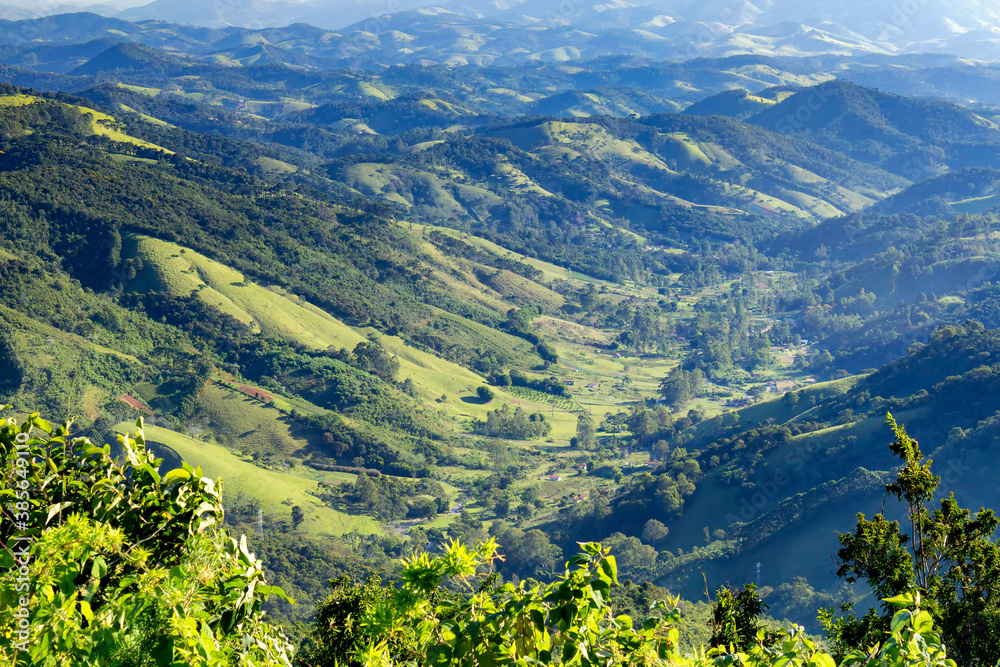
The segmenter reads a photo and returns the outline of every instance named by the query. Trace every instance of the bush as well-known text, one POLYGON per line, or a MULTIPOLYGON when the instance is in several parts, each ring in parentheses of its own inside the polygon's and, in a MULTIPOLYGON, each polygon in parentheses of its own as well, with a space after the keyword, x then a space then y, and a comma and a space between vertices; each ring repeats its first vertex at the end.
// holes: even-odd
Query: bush
POLYGON ((0 539, 7 545, 30 544, 29 558, 19 557, 18 549, 0 551, 0 587, 13 592, 26 568, 33 588, 16 603, 6 602, 0 609, 0 663, 7 665, 189 664, 200 667, 228 665, 291 665, 291 648, 281 631, 265 623, 259 607, 271 592, 284 596, 280 589, 267 586, 261 562, 248 551, 244 536, 237 544, 220 525, 223 514, 220 486, 189 465, 160 474, 160 462, 145 447, 141 419, 134 438, 119 436, 124 453, 121 462, 111 457, 111 446, 96 447, 86 438, 69 438, 70 422, 54 427, 34 413, 20 425, 9 419, 0 426, 0 502, 16 504, 18 525, 5 520, 0 528, 0 539), (20 610, 27 610, 30 631, 21 631, 20 610))

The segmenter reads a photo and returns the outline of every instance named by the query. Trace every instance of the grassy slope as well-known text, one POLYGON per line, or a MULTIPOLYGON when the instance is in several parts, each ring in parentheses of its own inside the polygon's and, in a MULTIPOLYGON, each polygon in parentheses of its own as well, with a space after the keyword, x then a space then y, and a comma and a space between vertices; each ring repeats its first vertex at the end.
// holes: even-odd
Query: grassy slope
MULTIPOLYGON (((94 134, 104 136, 115 142, 128 143, 141 147, 156 150, 168 154, 174 154, 169 150, 157 145, 129 135, 120 130, 116 119, 108 114, 85 107, 74 105, 68 105, 87 116, 91 123, 91 128, 94 134)), ((40 102, 43 98, 20 94, 14 95, 0 96, 0 107, 9 107, 24 106, 40 102)))
MULTIPOLYGON (((468 419, 481 418, 493 407, 469 400, 484 381, 480 375, 454 363, 408 346, 399 337, 383 335, 373 329, 355 329, 296 296, 274 289, 269 289, 245 280, 243 274, 193 251, 172 243, 146 237, 137 237, 131 250, 143 259, 145 268, 129 286, 133 290, 162 290, 183 296, 196 291, 200 298, 271 336, 319 349, 330 347, 353 349, 359 342, 375 337, 400 360, 399 381, 411 377, 422 398, 429 403, 444 395, 447 400, 432 405, 457 421, 455 430, 463 430, 468 419)), ((499 336, 498 332, 440 311, 442 316, 459 326, 471 328, 473 334, 487 339, 499 336)), ((501 400, 522 405, 532 411, 550 411, 550 406, 503 394, 501 400)), ((574 417, 565 414, 560 420, 560 437, 570 438, 568 424, 574 417)))
MULTIPOLYGON (((317 481, 295 474, 263 469, 238 457, 227 449, 218 445, 199 441, 157 426, 146 426, 145 432, 147 440, 165 448, 181 459, 193 465, 201 466, 206 476, 224 479, 224 497, 233 498, 240 493, 260 501, 265 512, 290 522, 291 506, 299 505, 307 517, 300 529, 312 535, 339 535, 356 530, 363 533, 381 533, 381 526, 368 516, 351 516, 337 511, 323 504, 315 495, 319 486, 317 481)), ((335 482, 353 479, 352 475, 327 472, 323 477, 335 482)), ((121 433, 131 432, 135 426, 126 421, 114 427, 121 433)))
MULTIPOLYGON (((68 333, 44 323, 24 317, 18 312, 0 304, 0 323, 5 321, 14 327, 14 341, 19 356, 25 364, 26 372, 25 388, 34 387, 51 399, 65 406, 65 414, 52 416, 58 418, 68 418, 76 414, 91 420, 99 415, 101 405, 114 396, 105 388, 86 381, 83 376, 75 371, 85 363, 85 358, 112 355, 139 368, 143 365, 137 358, 103 346, 92 340, 68 333)), ((10 402, 16 405, 30 405, 45 404, 29 394, 22 394, 10 402)))
POLYGON ((242 273, 176 244, 147 237, 136 237, 135 251, 146 267, 130 287, 138 290, 155 289, 186 296, 197 290, 201 299, 270 336, 302 344, 315 349, 324 349, 330 346, 353 348, 363 337, 332 316, 300 299, 276 288, 269 289, 245 280, 242 273))
POLYGON ((212 383, 205 388, 200 397, 201 406, 208 415, 215 435, 224 435, 230 447, 240 451, 276 451, 291 454, 309 445, 313 435, 298 428, 276 407, 269 406, 260 401, 221 384, 212 383))

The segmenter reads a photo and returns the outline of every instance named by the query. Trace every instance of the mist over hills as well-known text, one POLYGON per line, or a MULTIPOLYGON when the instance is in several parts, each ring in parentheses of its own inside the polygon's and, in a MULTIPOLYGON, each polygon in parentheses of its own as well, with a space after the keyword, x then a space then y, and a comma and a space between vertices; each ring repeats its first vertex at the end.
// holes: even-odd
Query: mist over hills
MULTIPOLYGON (((607 3, 590 0, 543 0, 529 3, 519 0, 480 2, 465 0, 382 0, 374 3, 361 0, 221 0, 210 4, 192 0, 159 0, 122 11, 98 4, 86 10, 132 22, 159 21, 216 28, 265 29, 303 23, 359 40, 372 39, 397 62, 427 56, 427 35, 451 30, 462 46, 452 44, 453 55, 464 54, 484 63, 538 59, 566 60, 629 53, 659 58, 682 59, 752 53, 779 56, 799 56, 937 53, 990 61, 1000 58, 1000 8, 982 0, 944 2, 936 0, 910 4, 824 1, 803 4, 787 0, 691 2, 687 0, 615 0, 607 3)), ((43 11, 12 7, 0 14, 9 20, 66 11, 65 5, 43 11)))
MULTIPOLYGON (((229 69, 281 65, 311 79, 339 69, 380 71, 372 76, 404 81, 399 65, 440 66, 437 77, 493 79, 492 91, 520 89, 537 113, 581 115, 647 113, 678 109, 705 100, 706 105, 692 112, 703 114, 715 107, 717 113, 746 117, 763 109, 758 101, 741 110, 730 107, 737 99, 716 108, 707 98, 716 93, 742 89, 753 94, 775 86, 807 86, 838 77, 900 95, 942 98, 966 104, 1000 104, 1000 69, 992 64, 941 54, 888 55, 866 52, 801 56, 737 55, 676 61, 669 58, 685 58, 691 53, 677 50, 663 38, 654 39, 618 28, 594 32, 567 26, 533 27, 441 10, 420 10, 356 25, 339 33, 303 23, 271 28, 207 27, 149 20, 135 22, 83 12, 16 21, 0 21, 0 63, 17 69, 8 72, 10 82, 48 90, 81 90, 109 78, 138 74, 138 67, 153 66, 153 71, 198 76, 204 67, 229 69), (570 91, 609 98, 595 102, 567 97, 541 100, 570 91), (136 49, 118 44, 156 49, 139 57, 136 49), (469 65, 484 66, 482 70, 454 69, 469 65), (52 78, 51 74, 86 78, 52 78)), ((508 95, 509 104, 519 96, 508 95)))

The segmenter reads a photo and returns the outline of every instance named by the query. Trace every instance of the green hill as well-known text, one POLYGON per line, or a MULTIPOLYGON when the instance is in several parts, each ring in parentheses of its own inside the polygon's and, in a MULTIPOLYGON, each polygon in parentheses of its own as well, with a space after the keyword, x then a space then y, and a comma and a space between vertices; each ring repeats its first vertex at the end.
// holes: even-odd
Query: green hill
MULTIPOLYGON (((623 576, 696 596, 705 585, 754 580, 758 561, 777 612, 839 601, 829 556, 858 511, 876 512, 892 465, 882 421, 890 410, 945 463, 975 461, 965 499, 995 505, 990 470, 1000 307, 1000 241, 991 120, 958 106, 898 98, 840 82, 791 94, 788 84, 818 81, 820 65, 744 57, 675 64, 624 59, 553 65, 540 60, 575 57, 567 43, 532 42, 539 61, 523 66, 396 67, 373 71, 253 64, 297 48, 308 65, 340 38, 293 27, 269 31, 204 31, 154 24, 189 45, 220 42, 212 65, 189 53, 165 60, 147 47, 112 45, 93 58, 94 72, 50 80, 93 85, 83 97, 0 86, 0 402, 57 415, 80 414, 79 430, 112 442, 116 428, 144 414, 156 442, 230 480, 232 522, 258 538, 284 579, 314 602, 337 567, 360 577, 457 537, 471 543, 495 534, 507 556, 503 578, 551 577, 582 540, 605 540, 622 552, 623 576), (766 115, 822 92, 829 102, 806 134, 765 129, 766 115), (923 153, 942 158, 930 172, 909 173, 898 166, 923 153), (738 83, 750 92, 710 97, 738 83), (300 527, 290 521, 294 505, 307 514, 300 527), (734 118, 756 108, 763 109, 752 123, 734 118), (664 113, 707 97, 687 113, 664 113), (805 574, 814 592, 795 586, 805 574)), ((397 29, 384 49, 425 48, 416 36, 397 29)))
POLYGON ((141 72, 145 75, 155 74, 164 75, 178 75, 183 69, 183 61, 161 51, 138 44, 123 42, 112 46, 68 73, 72 75, 95 75, 107 73, 141 72))
POLYGON ((772 107, 795 94, 796 88, 780 86, 765 89, 756 93, 751 93, 741 88, 721 92, 698 101, 684 109, 684 114, 706 116, 718 115, 731 117, 740 120, 745 120, 772 107))
MULTIPOLYGON (((378 523, 366 517, 351 516, 334 510, 317 498, 318 489, 326 482, 313 479, 315 475, 301 476, 288 472, 263 469, 252 462, 241 458, 216 444, 203 442, 156 426, 146 426, 146 438, 153 449, 161 456, 172 456, 203 468, 206 476, 223 479, 224 492, 233 500, 239 495, 257 500, 262 509, 272 516, 278 513, 285 521, 290 521, 291 506, 300 506, 306 514, 304 532, 314 537, 345 534, 350 532, 373 533, 381 531, 378 523)), ((354 476, 337 473, 324 473, 323 480, 336 481, 352 480, 354 476)), ((124 434, 134 428, 134 424, 123 423, 115 427, 124 434)))
POLYGON ((649 483, 638 476, 625 485, 611 503, 604 525, 637 534, 648 517, 664 521, 671 531, 663 547, 669 551, 683 548, 685 555, 669 558, 661 583, 692 597, 704 586, 700 572, 707 574, 710 586, 753 577, 755 562, 765 563, 762 585, 775 586, 796 576, 805 576, 815 588, 832 593, 839 585, 826 557, 837 549, 836 531, 852 530, 856 513, 875 514, 883 503, 885 477, 894 469, 884 419, 890 411, 921 444, 947 481, 943 493, 954 491, 963 505, 995 506, 1000 500, 985 468, 972 469, 969 462, 985 460, 994 437, 986 434, 998 407, 993 386, 998 380, 1000 334, 976 324, 939 329, 926 346, 868 376, 789 392, 784 397, 737 411, 727 427, 706 422, 676 442, 694 457, 703 473, 695 476, 697 488, 674 516, 658 507, 656 496, 643 495, 677 477, 680 464, 660 466, 649 483), (707 527, 710 540, 702 539, 707 527))
POLYGON ((890 94, 844 81, 833 81, 803 90, 750 118, 749 122, 787 135, 800 137, 834 150, 841 151, 857 159, 880 165, 892 172, 913 180, 933 175, 942 162, 947 163, 951 143, 956 142, 994 146, 1000 143, 1000 128, 993 122, 964 107, 952 103, 926 101, 890 94), (922 152, 910 153, 920 147, 922 152))
POLYGON ((546 97, 535 102, 528 111, 536 114, 561 117, 582 117, 608 115, 613 116, 643 116, 655 113, 675 112, 680 110, 680 105, 673 101, 634 89, 601 87, 588 90, 573 90, 546 97))
POLYGON ((887 214, 900 213, 911 213, 923 216, 937 216, 948 218, 961 213, 973 214, 986 212, 996 207, 999 202, 995 201, 1000 173, 994 169, 978 168, 968 168, 931 178, 915 184, 877 204, 876 209, 881 213, 887 214))

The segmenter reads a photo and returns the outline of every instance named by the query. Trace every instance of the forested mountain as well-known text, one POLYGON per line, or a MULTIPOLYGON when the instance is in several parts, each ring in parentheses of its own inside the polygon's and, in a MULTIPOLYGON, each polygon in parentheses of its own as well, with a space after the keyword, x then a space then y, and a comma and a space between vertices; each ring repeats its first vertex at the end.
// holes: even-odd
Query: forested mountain
POLYGON ((968 155, 996 145, 1000 138, 1000 130, 996 124, 964 107, 940 102, 926 102, 882 93, 876 90, 840 81, 822 84, 789 97, 752 117, 750 122, 782 133, 801 137, 867 162, 881 165, 893 172, 913 179, 933 174, 935 170, 961 165, 968 155))
MULTIPOLYGON (((832 559, 858 516, 878 513, 899 466, 886 413, 904 423, 963 507, 1000 506, 991 480, 1000 346, 1000 262, 995 112, 986 106, 908 97, 852 83, 853 74, 888 69, 844 55, 813 61, 744 56, 670 63, 616 56, 578 62, 442 67, 432 62, 362 70, 368 37, 349 49, 330 33, 303 25, 255 30, 128 22, 85 15, 40 22, 36 40, 2 37, 0 109, 0 401, 19 424, 31 412, 76 418, 73 433, 111 446, 101 464, 111 466, 120 435, 145 417, 144 439, 169 470, 187 462, 222 480, 226 525, 262 558, 261 574, 302 603, 293 607, 274 595, 263 607, 310 656, 339 645, 337 637, 309 635, 316 614, 360 613, 393 589, 339 582, 323 607, 328 579, 379 577, 406 591, 409 556, 426 565, 493 537, 501 554, 480 593, 538 602, 522 584, 555 581, 581 542, 599 541, 615 553, 618 577, 632 582, 608 595, 637 619, 654 598, 753 583, 772 616, 820 630, 818 607, 876 604, 863 586, 845 588, 832 559)), ((677 639, 686 650, 719 639, 706 604, 683 603, 677 639)), ((894 62, 913 74, 905 85, 938 81, 935 68, 966 67, 943 56, 894 62)), ((441 594, 434 619, 470 613, 460 598, 441 594)), ((957 612, 933 610, 947 642, 955 640, 957 612)), ((830 644, 839 652, 857 628, 844 619, 830 644)), ((961 85, 979 86, 994 70, 985 66, 961 85)), ((596 550, 582 562, 610 578, 596 550)))

